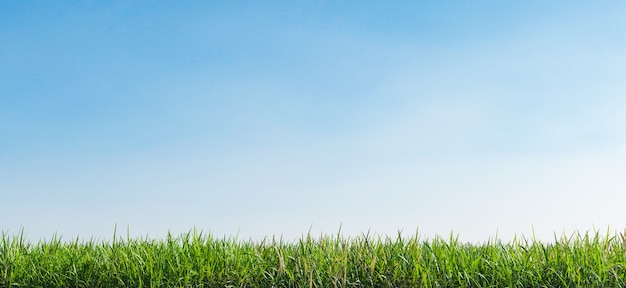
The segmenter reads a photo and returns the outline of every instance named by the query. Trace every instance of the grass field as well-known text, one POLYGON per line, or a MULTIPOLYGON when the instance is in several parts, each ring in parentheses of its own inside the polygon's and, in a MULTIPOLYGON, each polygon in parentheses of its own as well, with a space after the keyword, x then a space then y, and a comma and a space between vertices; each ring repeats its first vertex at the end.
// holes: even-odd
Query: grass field
POLYGON ((455 237, 421 240, 417 237, 368 237, 345 238, 338 235, 318 237, 306 236, 296 242, 285 242, 280 240, 240 241, 233 239, 220 239, 194 231, 178 236, 169 235, 162 240, 121 238, 114 235, 114 241, 79 240, 63 241, 58 237, 37 243, 28 243, 22 236, 3 233, 0 245, 0 287, 626 287, 626 240, 623 234, 609 234, 589 233, 564 236, 550 243, 521 239, 505 243, 493 240, 480 244, 461 243, 455 237))

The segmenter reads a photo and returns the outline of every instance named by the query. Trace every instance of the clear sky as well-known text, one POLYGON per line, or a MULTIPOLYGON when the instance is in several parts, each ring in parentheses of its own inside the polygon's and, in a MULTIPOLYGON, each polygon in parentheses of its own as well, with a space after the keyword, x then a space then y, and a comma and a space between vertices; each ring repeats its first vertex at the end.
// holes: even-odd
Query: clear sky
POLYGON ((625 229, 626 173, 626 5, 625 1, 357 1, 5 1, 0 8, 0 229, 14 234, 22 227, 31 239, 49 238, 55 232, 66 237, 111 237, 115 226, 132 234, 159 237, 170 231, 176 234, 195 228, 217 235, 259 239, 276 234, 292 240, 309 231, 319 233, 354 235, 367 232, 394 236, 400 229, 410 236, 418 229, 422 238, 457 233, 462 240, 484 241, 496 236, 510 240, 514 234, 535 235, 548 240, 566 230, 625 229))

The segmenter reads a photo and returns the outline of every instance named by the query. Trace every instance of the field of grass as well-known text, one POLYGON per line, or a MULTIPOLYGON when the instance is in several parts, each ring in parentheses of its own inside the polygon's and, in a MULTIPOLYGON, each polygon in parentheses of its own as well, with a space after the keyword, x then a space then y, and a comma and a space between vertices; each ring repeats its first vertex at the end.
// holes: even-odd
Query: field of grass
POLYGON ((493 240, 482 244, 461 243, 456 237, 421 240, 416 236, 411 238, 397 236, 390 238, 362 236, 350 239, 338 235, 318 237, 306 236, 295 242, 268 240, 256 242, 231 239, 217 239, 209 235, 193 231, 179 236, 169 235, 162 240, 113 237, 114 241, 63 241, 58 237, 37 243, 29 243, 19 235, 2 234, 0 245, 0 287, 626 287, 626 239, 622 233, 617 235, 593 233, 577 234, 549 243, 520 239, 505 243, 493 240))

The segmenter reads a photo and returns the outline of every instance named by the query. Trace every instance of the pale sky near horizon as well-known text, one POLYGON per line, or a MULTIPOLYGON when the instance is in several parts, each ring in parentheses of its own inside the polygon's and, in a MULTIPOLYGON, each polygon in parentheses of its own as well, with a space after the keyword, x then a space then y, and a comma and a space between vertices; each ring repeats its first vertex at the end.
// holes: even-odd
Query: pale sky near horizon
POLYGON ((260 2, 244 1, 6 1, 0 7, 0 230, 13 234, 22 227, 30 239, 50 238, 55 232, 66 237, 111 237, 115 226, 134 235, 163 236, 168 230, 175 234, 195 228, 217 235, 259 239, 276 234, 292 240, 308 232, 352 235, 367 232, 393 236, 399 231, 424 237, 457 233, 462 241, 485 241, 497 235, 504 240, 534 231, 540 239, 548 240, 564 231, 626 228, 624 206, 626 197, 626 1, 274 1, 260 2))

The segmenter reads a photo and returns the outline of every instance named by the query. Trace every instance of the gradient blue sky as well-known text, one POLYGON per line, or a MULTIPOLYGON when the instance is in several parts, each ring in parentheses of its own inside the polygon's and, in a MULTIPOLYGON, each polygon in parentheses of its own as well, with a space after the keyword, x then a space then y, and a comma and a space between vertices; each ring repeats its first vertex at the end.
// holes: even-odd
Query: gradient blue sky
POLYGON ((304 233, 336 233, 341 225, 346 236, 366 232, 395 235, 399 229, 410 235, 418 229, 422 238, 457 233, 463 241, 484 241, 496 235, 505 240, 516 234, 530 235, 533 227, 537 236, 548 240, 562 231, 624 228, 626 193, 626 7, 625 1, 275 1, 7 1, 0 10, 0 229, 14 233, 22 227, 31 239, 49 238, 55 232, 66 237, 111 237, 115 226, 134 235, 163 236, 168 230, 178 234, 194 227, 216 235, 260 238, 279 234, 290 240, 304 233))

